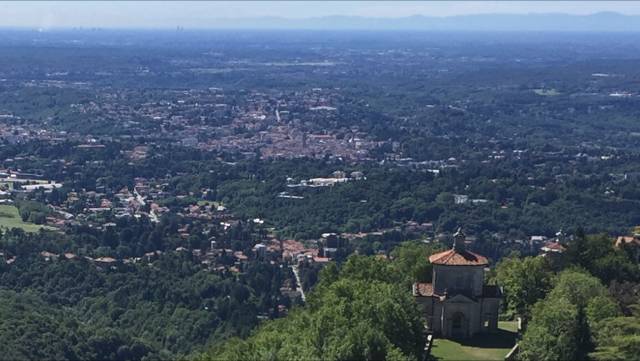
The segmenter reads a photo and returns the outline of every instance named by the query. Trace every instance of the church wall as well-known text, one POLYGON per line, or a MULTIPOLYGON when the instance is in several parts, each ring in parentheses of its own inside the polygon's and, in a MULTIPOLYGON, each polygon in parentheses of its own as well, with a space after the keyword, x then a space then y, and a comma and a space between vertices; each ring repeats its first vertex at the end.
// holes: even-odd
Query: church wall
POLYGON ((431 331, 437 334, 441 333, 442 332, 441 327, 442 305, 439 300, 435 300, 433 304, 433 311, 431 319, 432 320, 432 324, 431 331))
POLYGON ((482 330, 485 332, 493 332, 497 331, 498 327, 498 318, 500 303, 500 299, 486 298, 488 299, 482 299, 482 321, 481 319, 482 330))
POLYGON ((470 295, 479 296, 482 294, 482 288, 484 280, 484 266, 454 266, 434 265, 434 269, 433 282, 436 294, 443 294, 446 288, 450 294, 456 291, 468 292, 470 295))
POLYGON ((426 297, 416 297, 417 302, 423 312, 428 329, 435 334, 439 334, 445 337, 452 337, 452 325, 454 314, 459 311, 464 314, 466 320, 465 325, 467 335, 473 335, 478 333, 495 332, 498 328, 498 318, 500 299, 487 299, 481 298, 476 302, 452 302, 451 300, 442 302, 436 298, 426 297), (444 312, 444 322, 442 322, 442 312, 444 312))
POLYGON ((441 333, 445 337, 453 337, 453 320, 454 316, 457 312, 461 312, 465 317, 464 328, 466 329, 464 337, 469 337, 476 333, 480 332, 480 303, 445 303, 444 308, 445 316, 444 328, 441 333))
POLYGON ((475 334, 482 332, 482 322, 481 309, 481 305, 480 303, 476 303, 473 308, 472 312, 472 322, 470 326, 470 331, 472 335, 475 334))
POLYGON ((431 297, 416 297, 416 301, 423 315, 424 315, 425 321, 428 325, 429 323, 429 316, 433 314, 431 297))
POLYGON ((431 297, 416 297, 416 300, 421 310, 425 320, 427 326, 430 331, 435 333, 439 332, 440 323, 439 322, 439 317, 441 310, 439 306, 439 301, 431 297))

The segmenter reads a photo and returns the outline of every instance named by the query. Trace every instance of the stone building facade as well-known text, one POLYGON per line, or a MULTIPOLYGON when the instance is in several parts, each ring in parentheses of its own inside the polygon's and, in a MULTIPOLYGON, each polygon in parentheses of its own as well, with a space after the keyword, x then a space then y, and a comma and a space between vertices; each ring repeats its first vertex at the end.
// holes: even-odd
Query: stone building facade
POLYGON ((454 236, 454 247, 446 251, 432 255, 429 259, 433 266, 433 272, 432 283, 414 283, 413 288, 413 294, 424 313, 428 330, 439 336, 447 338, 468 338, 480 333, 488 333, 498 330, 498 315, 502 294, 498 286, 484 284, 484 270, 489 262, 485 257, 466 250, 464 233, 460 229, 454 236))

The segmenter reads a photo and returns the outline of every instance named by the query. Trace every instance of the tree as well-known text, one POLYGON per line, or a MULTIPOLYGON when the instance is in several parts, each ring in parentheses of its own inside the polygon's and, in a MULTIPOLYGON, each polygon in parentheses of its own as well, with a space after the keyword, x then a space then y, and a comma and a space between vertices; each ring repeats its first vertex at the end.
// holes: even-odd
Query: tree
POLYGON ((599 328, 599 323, 604 320, 610 318, 619 316, 621 312, 619 307, 617 303, 613 301, 611 297, 603 295, 598 295, 591 299, 588 303, 586 309, 586 315, 589 322, 591 328, 595 329, 599 328))
POLYGON ((333 360, 356 359, 375 359, 418 360, 422 357, 424 336, 420 312, 410 294, 405 288, 400 286, 388 262, 373 257, 351 256, 337 275, 335 265, 320 274, 321 280, 315 290, 309 295, 307 303, 303 309, 294 310, 287 318, 267 322, 252 336, 245 341, 232 341, 198 356, 199 360, 218 359, 282 360, 297 359, 328 359, 333 360), (328 276, 332 281, 323 279, 328 276))
POLYGON ((603 282, 608 283, 613 280, 623 281, 626 280, 638 280, 638 266, 634 264, 629 256, 622 250, 614 248, 611 238, 605 234, 585 236, 583 233, 578 233, 576 237, 570 242, 566 255, 570 263, 581 267, 587 270, 592 274, 600 278, 603 282))
POLYGON ((395 248, 391 253, 393 260, 393 265, 397 272, 405 276, 408 283, 419 282, 430 282, 432 277, 432 266, 428 260, 429 256, 444 249, 440 246, 427 245, 419 242, 405 242, 395 248))
POLYGON ((583 360, 587 358, 587 354, 593 350, 592 330, 598 328, 603 319, 617 314, 617 307, 610 298, 606 289, 598 279, 583 271, 567 270, 560 273, 556 278, 554 287, 545 298, 534 306, 529 323, 521 344, 521 356, 523 360, 583 360))
POLYGON ((573 304, 581 308, 585 308, 594 297, 608 295, 607 290, 598 279, 583 271, 567 270, 560 273, 555 280, 555 285, 553 289, 550 293, 550 297, 565 297, 573 304))
POLYGON ((497 264, 495 280, 498 284, 504 288, 505 295, 508 311, 516 313, 525 316, 529 315, 531 308, 537 301, 543 298, 551 287, 551 278, 552 274, 546 260, 541 257, 527 257, 523 259, 513 257, 504 259, 497 264))
POLYGON ((546 361, 579 360, 578 339, 578 308, 565 297, 551 297, 537 303, 533 308, 531 320, 520 344, 519 358, 524 361, 546 361))
MULTIPOLYGON (((616 361, 631 360, 640 360, 640 319, 638 311, 631 316, 625 317, 613 317, 607 318, 599 322, 599 327, 594 330, 594 337, 596 344, 596 351, 588 355, 593 359, 605 361, 612 360, 616 361)), ((636 304, 636 310, 640 309, 636 304)))

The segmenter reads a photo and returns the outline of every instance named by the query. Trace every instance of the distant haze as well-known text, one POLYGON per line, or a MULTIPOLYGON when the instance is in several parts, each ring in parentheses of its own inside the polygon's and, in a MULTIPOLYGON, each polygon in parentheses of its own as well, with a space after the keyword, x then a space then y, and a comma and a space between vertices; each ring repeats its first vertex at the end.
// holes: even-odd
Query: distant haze
POLYGON ((347 30, 411 30, 434 31, 601 31, 613 31, 636 32, 640 31, 640 15, 624 15, 616 13, 598 13, 591 15, 546 14, 490 14, 468 15, 445 17, 428 17, 419 15, 401 18, 372 18, 360 17, 332 16, 301 19, 289 19, 273 17, 268 17, 244 19, 216 19, 216 28, 233 29, 307 29, 311 30, 320 29, 347 30))
POLYGON ((565 1, 499 2, 480 1, 388 2, 383 1, 371 2, 288 2, 284 1, 196 2, 71 2, 0 2, 0 26, 47 29, 81 27, 89 28, 175 28, 179 26, 187 29, 226 28, 315 29, 408 30, 471 30, 598 31, 640 31, 640 2, 565 1))

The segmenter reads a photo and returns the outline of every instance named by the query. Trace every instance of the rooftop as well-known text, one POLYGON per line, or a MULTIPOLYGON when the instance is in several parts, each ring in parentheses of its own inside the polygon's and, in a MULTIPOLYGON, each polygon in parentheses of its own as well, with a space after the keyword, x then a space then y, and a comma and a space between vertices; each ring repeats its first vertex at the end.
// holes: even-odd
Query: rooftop
POLYGON ((557 242, 550 241, 545 243, 543 247, 541 247, 541 250, 545 252, 549 252, 562 253, 566 251, 566 249, 564 246, 557 242))
POLYGON ((489 263, 488 259, 485 257, 469 251, 465 250, 456 250, 455 248, 429 256, 429 261, 433 264, 441 265, 456 266, 479 266, 488 265, 489 263))
POLYGON ((466 250, 466 236, 460 227, 453 236, 454 240, 454 244, 452 249, 429 256, 429 260, 432 264, 454 266, 478 266, 489 265, 489 260, 485 257, 466 250))
POLYGON ((430 297, 434 295, 433 289, 433 285, 430 283, 415 283, 414 286, 413 292, 414 296, 430 297))
POLYGON ((624 244, 633 245, 640 245, 640 238, 635 236, 619 236, 616 240, 615 245, 616 247, 620 247, 624 244))

